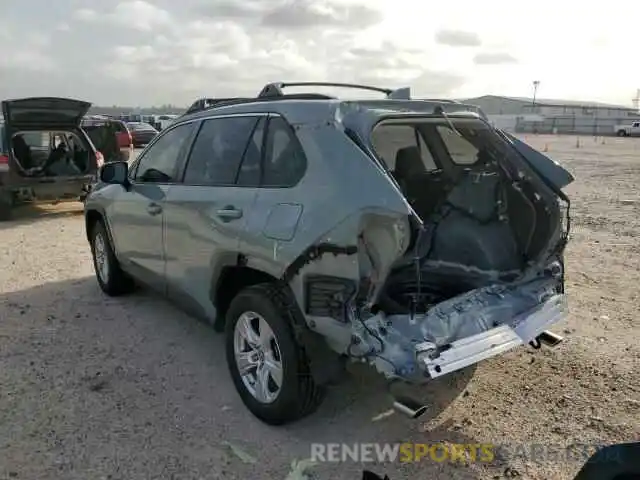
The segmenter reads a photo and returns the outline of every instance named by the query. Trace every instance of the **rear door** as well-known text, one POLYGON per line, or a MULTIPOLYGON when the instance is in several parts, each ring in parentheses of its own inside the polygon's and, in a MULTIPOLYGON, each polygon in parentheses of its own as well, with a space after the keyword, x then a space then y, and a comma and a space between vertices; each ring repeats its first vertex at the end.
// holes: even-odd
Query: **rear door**
POLYGON ((143 152, 131 169, 130 178, 131 184, 129 188, 122 188, 115 199, 109 213, 110 224, 119 258, 132 273, 154 288, 163 291, 166 285, 164 278, 165 255, 163 237, 163 226, 167 193, 178 182, 179 167, 192 138, 194 124, 189 123, 170 128, 143 152))
POLYGON ((165 213, 166 274, 170 295, 193 310, 195 314, 211 320, 215 319, 215 311, 211 301, 212 280, 218 277, 222 268, 227 265, 235 265, 240 249, 240 238, 245 228, 248 216, 252 212, 257 192, 255 188, 239 186, 237 182, 239 166, 245 156, 257 153, 254 149, 249 149, 248 144, 254 140, 259 146, 262 141, 262 124, 264 117, 257 115, 239 115, 206 119, 202 123, 185 166, 182 183, 171 186, 166 198, 165 213))

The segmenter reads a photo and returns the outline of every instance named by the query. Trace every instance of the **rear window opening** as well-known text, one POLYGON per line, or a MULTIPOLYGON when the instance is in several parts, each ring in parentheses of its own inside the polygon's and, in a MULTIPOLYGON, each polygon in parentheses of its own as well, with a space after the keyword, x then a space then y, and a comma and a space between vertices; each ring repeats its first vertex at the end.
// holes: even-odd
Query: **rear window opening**
POLYGON ((12 135, 10 149, 20 175, 28 177, 44 177, 75 176, 90 173, 93 159, 93 151, 85 137, 73 131, 62 131, 39 130, 35 131, 18 131, 12 135))
MULTIPOLYGON (((523 180, 517 176, 519 157, 487 124, 477 119, 412 118, 383 120, 374 127, 370 137, 371 147, 393 176, 407 200, 426 225, 426 234, 419 237, 415 230, 409 256, 419 252, 423 282, 417 308, 423 309, 464 292, 521 275, 558 238, 558 204, 541 194, 540 183, 531 179, 523 180), (446 272, 441 269, 448 264, 446 272)), ((411 303, 416 308, 416 266, 412 265, 390 275, 381 306, 384 311, 398 313, 408 311, 411 303)))

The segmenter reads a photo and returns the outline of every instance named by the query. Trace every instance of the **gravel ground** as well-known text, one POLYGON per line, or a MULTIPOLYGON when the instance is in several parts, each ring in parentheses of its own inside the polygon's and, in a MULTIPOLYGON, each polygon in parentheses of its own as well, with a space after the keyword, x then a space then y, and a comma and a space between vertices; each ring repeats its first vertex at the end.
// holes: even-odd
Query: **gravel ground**
MULTIPOLYGON (((578 149, 575 137, 530 136, 527 140, 570 168, 578 180, 567 189, 573 200, 573 233, 567 260, 571 317, 555 330, 567 338, 558 348, 538 351, 522 348, 481 364, 473 375, 463 374, 435 383, 421 393, 432 406, 422 421, 411 421, 394 414, 373 422, 372 418, 390 408, 379 379, 368 370, 354 369, 351 382, 334 388, 318 413, 289 427, 266 427, 247 413, 233 388, 224 359, 222 339, 207 326, 183 314, 153 294, 142 291, 126 298, 110 299, 101 294, 93 275, 80 207, 74 204, 21 211, 16 220, 0 226, 0 478, 35 479, 285 479, 293 460, 309 457, 311 442, 419 442, 541 444, 553 449, 575 444, 628 441, 640 438, 640 327, 635 319, 640 305, 640 197, 640 140, 582 138, 578 149)), ((523 479, 572 478, 582 462, 543 459, 528 448, 499 456, 492 464, 456 464, 427 461, 415 464, 386 464, 373 468, 395 480, 405 478, 501 478, 518 473, 523 479)), ((309 470, 314 479, 360 480, 361 464, 320 464, 309 470)))

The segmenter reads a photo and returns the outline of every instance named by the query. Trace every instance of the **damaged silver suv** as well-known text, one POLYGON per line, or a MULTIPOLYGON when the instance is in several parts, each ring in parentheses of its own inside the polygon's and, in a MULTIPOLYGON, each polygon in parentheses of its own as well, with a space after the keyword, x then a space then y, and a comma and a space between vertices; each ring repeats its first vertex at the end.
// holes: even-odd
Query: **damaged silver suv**
MULTIPOLYGON (((86 229, 99 285, 108 296, 129 293, 136 283, 148 285, 225 333, 228 368, 243 402, 254 415, 270 424, 284 424, 311 413, 321 401, 327 384, 338 379, 347 359, 369 362, 391 382, 424 383, 524 344, 553 346, 563 339, 546 329, 566 316, 563 255, 569 231, 569 200, 561 190, 574 179, 564 168, 510 135, 493 128, 477 108, 446 100, 412 100, 408 89, 392 90, 346 84, 281 84, 268 84, 256 98, 223 99, 188 113, 160 133, 130 166, 123 162, 105 164, 85 204, 86 229), (386 98, 348 101, 320 94, 284 94, 284 86, 349 86, 381 92, 386 98)), ((424 411, 410 401, 396 399, 396 407, 414 417, 424 411)))

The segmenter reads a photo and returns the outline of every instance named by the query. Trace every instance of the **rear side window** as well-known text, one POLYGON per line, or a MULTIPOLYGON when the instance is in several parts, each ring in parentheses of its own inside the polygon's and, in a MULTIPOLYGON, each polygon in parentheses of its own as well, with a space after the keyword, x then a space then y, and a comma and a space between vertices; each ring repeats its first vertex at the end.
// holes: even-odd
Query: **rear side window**
POLYGON ((282 117, 273 117, 269 119, 265 142, 263 173, 261 187, 291 187, 298 183, 306 171, 307 161, 301 146, 290 125, 282 117))
POLYGON ((473 165, 478 160, 478 149, 473 144, 448 126, 438 125, 437 129, 453 162, 458 165, 473 165))
POLYGON ((390 125, 381 124, 374 129, 371 135, 372 146, 379 157, 383 160, 390 171, 395 171, 398 154, 401 150, 413 147, 418 150, 423 164, 427 171, 436 170, 438 167, 429 149, 419 133, 414 126, 406 125, 388 124, 390 125))
POLYGON ((235 184, 238 170, 251 136, 258 121, 258 117, 231 117, 214 119, 204 121, 195 141, 186 169, 184 179, 184 184, 219 186, 229 186, 235 184))

